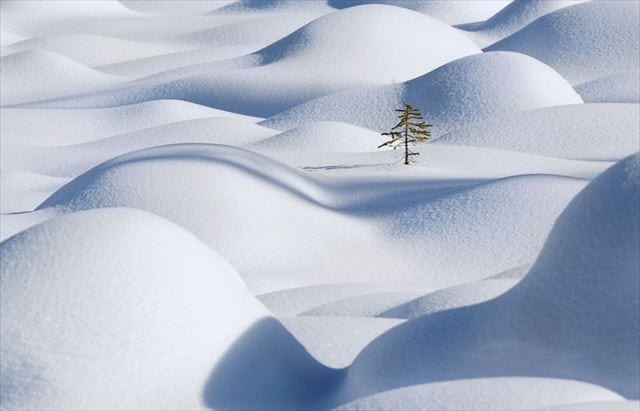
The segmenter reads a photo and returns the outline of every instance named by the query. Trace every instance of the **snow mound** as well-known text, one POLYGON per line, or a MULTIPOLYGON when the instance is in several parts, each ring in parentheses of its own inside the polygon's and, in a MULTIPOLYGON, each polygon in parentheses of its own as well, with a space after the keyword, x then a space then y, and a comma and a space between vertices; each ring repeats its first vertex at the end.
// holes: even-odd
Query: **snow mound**
POLYGON ((71 210, 121 206, 139 208, 159 214, 189 229, 229 260, 243 276, 253 291, 262 293, 278 289, 330 283, 377 283, 418 285, 424 288, 442 287, 479 279, 532 261, 558 213, 584 184, 584 180, 555 176, 524 176, 497 180, 433 194, 433 181, 410 180, 400 186, 397 180, 371 180, 363 184, 357 181, 323 178, 291 168, 255 153, 232 147, 196 144, 158 147, 128 154, 106 162, 78 177, 51 196, 38 208, 59 207, 71 210), (466 257, 463 261, 456 257, 463 251, 466 257), (428 254, 423 253, 425 247, 434 251, 428 254), (303 233, 314 232, 312 239, 303 233), (317 265, 318 257, 326 262, 317 265))
POLYGON ((177 100, 156 100, 143 103, 110 108, 94 109, 59 109, 5 108, 2 112, 2 122, 0 122, 3 143, 8 143, 32 146, 60 146, 84 143, 122 134, 130 133, 159 126, 191 120, 210 118, 234 118, 254 122, 258 119, 177 100))
MULTIPOLYGON (((399 388, 367 396, 337 407, 336 410, 422 410, 445 411, 472 410, 483 411, 487 410, 522 411, 536 410, 559 404, 564 405, 557 410, 567 410, 573 403, 598 402, 605 402, 615 403, 624 399, 620 396, 602 387, 577 381, 546 378, 516 377, 506 378, 494 377, 453 380, 399 388)), ((573 408, 577 410, 585 410, 588 408, 573 408)))
POLYGON ((619 160, 637 151, 640 143, 640 112, 638 104, 580 104, 545 108, 500 116, 461 128, 445 135, 432 143, 440 145, 465 145, 496 148, 557 157, 598 160, 619 160))
POLYGON ((91 69, 63 56, 51 52, 38 50, 37 51, 29 50, 5 56, 0 59, 0 80, 2 84, 1 100, 3 106, 13 105, 48 99, 106 88, 122 82, 121 78, 101 73, 91 69))
POLYGON ((380 134, 370 130, 348 124, 335 122, 315 122, 305 124, 277 135, 260 141, 250 146, 252 149, 272 151, 303 151, 326 152, 359 152, 374 151, 381 141, 380 134))
POLYGON ((459 0, 455 1, 439 0, 421 1, 423 0, 329 0, 329 4, 338 9, 353 6, 367 4, 386 4, 411 9, 428 15, 449 24, 453 25, 478 22, 485 20, 493 15, 509 4, 509 0, 459 0))
POLYGON ((521 30, 486 49, 488 51, 503 50, 519 52, 529 55, 551 66, 566 78, 571 84, 575 85, 614 74, 629 71, 637 71, 638 63, 640 59, 640 33, 638 29, 640 22, 640 3, 633 1, 608 2, 604 1, 593 1, 561 9, 543 16, 521 30))
POLYGON ((419 108, 427 120, 434 124, 433 136, 439 136, 454 128, 502 113, 515 112, 550 106, 582 103, 581 98, 565 80, 551 68, 530 57, 518 53, 494 52, 461 58, 422 76, 402 84, 370 88, 363 88, 336 93, 307 102, 267 119, 263 125, 278 129, 289 129, 299 124, 315 121, 339 121, 379 131, 386 131, 397 122, 395 108, 400 107, 402 100, 408 101, 419 108))
POLYGON ((579 85, 575 87, 576 91, 580 94, 584 101, 589 103, 602 102, 635 103, 640 103, 640 73, 636 70, 623 73, 615 74, 587 82, 579 85))
POLYGON ((487 20, 476 25, 469 29, 467 35, 477 43, 480 47, 486 47, 514 33, 540 17, 557 10, 573 5, 585 2, 591 0, 530 0, 526 1, 513 1, 497 13, 487 20))
POLYGON ((346 299, 337 300, 314 307, 300 314, 300 316, 321 316, 344 317, 375 317, 399 305, 401 305, 424 295, 424 291, 415 290, 413 291, 393 291, 377 292, 345 298, 346 299))
POLYGON ((246 356, 238 360, 237 351, 250 350, 253 375, 243 375, 243 388, 251 387, 255 399, 276 408, 289 406, 298 392, 311 398, 319 382, 332 374, 310 357, 291 335, 248 292, 234 269, 212 250, 178 226, 151 214, 129 209, 103 209, 76 213, 54 219, 29 229, 0 244, 2 305, 2 391, 1 404, 3 409, 199 409, 208 406, 238 407, 246 404, 228 388, 237 383, 239 370, 229 370, 229 363, 247 371, 246 356), (69 238, 82 238, 81 242, 69 243, 69 238))
POLYGON ((383 390, 428 382, 502 376, 523 376, 579 380, 603 386, 631 399, 639 397, 640 297, 637 292, 640 281, 640 156, 636 154, 617 163, 588 185, 569 205, 559 217, 531 271, 517 286, 498 298, 478 305, 435 313, 412 320, 387 332, 367 346, 351 367, 344 389, 345 396, 359 397, 383 390))
POLYGON ((477 304, 494 298, 506 292, 518 283, 519 279, 508 279, 490 279, 451 287, 436 291, 407 302, 380 313, 379 317, 411 319, 445 310, 477 304))
POLYGON ((2 52, 3 56, 29 50, 49 51, 69 58, 81 64, 91 67, 116 63, 127 60, 137 59, 181 50, 185 48, 178 45, 167 45, 150 42, 132 41, 118 38, 78 33, 62 33, 55 35, 28 39, 3 48, 2 52))
POLYGON ((168 144, 189 143, 209 143, 235 145, 246 145, 254 143, 277 134, 277 131, 262 127, 236 118, 204 118, 166 124, 142 130, 106 138, 96 141, 59 147, 32 147, 4 143, 0 158, 3 168, 22 170, 60 177, 74 177, 114 157, 134 151, 168 144))
POLYGON ((79 408, 142 409, 191 408, 201 401, 201 391, 217 359, 221 358, 228 346, 255 321, 267 315, 267 311, 250 296, 236 272, 224 260, 189 233, 167 221, 147 213, 125 209, 105 209, 72 214, 43 223, 4 241, 0 246, 2 305, 2 409, 64 409, 79 408), (226 315, 231 309, 235 313, 232 319, 226 315), (83 240, 69 244, 74 237, 83 240), (166 369, 172 370, 168 379, 166 369))
POLYGON ((269 116, 311 99, 342 90, 363 86, 388 84, 413 78, 455 59, 480 52, 478 48, 463 35, 445 24, 410 10, 391 6, 371 5, 346 9, 319 18, 255 54, 260 63, 254 66, 188 76, 158 84, 156 79, 138 83, 138 85, 57 103, 66 106, 112 106, 156 99, 179 99, 248 115, 269 116), (415 38, 426 39, 417 44, 415 38), (369 68, 363 72, 363 65, 369 68))
POLYGON ((15 43, 25 40, 25 37, 0 27, 0 46, 4 47, 9 46, 15 43))
POLYGON ((279 316, 284 317, 290 317, 297 316, 306 311, 314 307, 355 296, 371 294, 393 290, 400 291, 407 291, 395 287, 384 284, 373 284, 362 283, 358 284, 324 284, 320 285, 279 290, 256 296, 270 311, 279 316))
POLYGON ((201 15, 218 9, 227 5, 235 2, 235 0, 216 0, 216 2, 196 0, 183 0, 179 1, 171 0, 164 0, 149 2, 133 0, 119 0, 120 3, 129 9, 137 12, 155 15, 167 15, 171 16, 180 15, 201 15))
POLYGON ((47 198, 69 181, 65 178, 59 178, 28 172, 2 170, 0 174, 0 213, 15 213, 33 210, 47 198))

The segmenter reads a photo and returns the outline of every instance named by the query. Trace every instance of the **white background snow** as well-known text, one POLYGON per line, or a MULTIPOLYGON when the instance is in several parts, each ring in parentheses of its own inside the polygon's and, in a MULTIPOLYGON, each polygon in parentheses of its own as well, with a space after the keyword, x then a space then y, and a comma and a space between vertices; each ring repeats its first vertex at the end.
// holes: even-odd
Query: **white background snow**
POLYGON ((309 0, 154 0, 1 0, 0 15, 0 408, 10 410, 150 410, 221 409, 638 410, 640 389, 640 1, 568 0, 309 0), (377 149, 404 99, 419 108, 433 127, 433 141, 417 147, 416 165, 402 166, 397 150, 377 149))

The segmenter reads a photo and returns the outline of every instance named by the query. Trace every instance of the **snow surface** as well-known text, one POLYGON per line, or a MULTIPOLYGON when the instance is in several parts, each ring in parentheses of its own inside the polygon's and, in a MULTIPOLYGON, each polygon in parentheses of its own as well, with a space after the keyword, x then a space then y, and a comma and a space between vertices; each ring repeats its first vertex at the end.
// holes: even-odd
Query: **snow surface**
POLYGON ((639 20, 638 1, 529 0, 369 0, 73 1, 1 0, 0 11, 0 410, 69 410, 232 409, 637 410, 640 396, 640 203, 639 20), (417 106, 434 128, 431 142, 415 147, 414 165, 403 166, 400 150, 378 149, 404 100, 417 106))

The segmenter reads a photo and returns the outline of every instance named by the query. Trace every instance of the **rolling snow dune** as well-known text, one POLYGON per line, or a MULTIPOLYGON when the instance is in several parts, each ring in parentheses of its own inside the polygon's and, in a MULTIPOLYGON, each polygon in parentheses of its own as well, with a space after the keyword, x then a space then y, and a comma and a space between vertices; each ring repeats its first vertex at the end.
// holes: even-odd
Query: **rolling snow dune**
POLYGON ((354 87, 387 84, 410 79, 455 59, 481 51, 464 36, 445 24, 415 12, 398 7, 371 5, 351 8, 320 17, 284 38, 256 53, 261 62, 258 66, 187 77, 159 84, 155 80, 118 90, 50 103, 51 107, 106 106, 126 104, 154 99, 179 99, 240 113, 257 116, 269 116, 316 97, 354 87), (414 38, 423 38, 429 40, 415 44, 414 38), (319 64, 325 66, 322 71, 315 70, 319 64), (363 65, 369 69, 362 71, 363 65))
POLYGON ((28 50, 5 56, 0 59, 0 79, 2 83, 1 106, 7 106, 54 98, 72 94, 78 94, 107 88, 124 81, 124 79, 95 71, 68 58, 51 52, 39 50, 28 50))
POLYGON ((540 17, 557 10, 566 7, 591 0, 528 0, 526 1, 513 1, 497 13, 485 21, 479 23, 468 30, 466 34, 482 48, 486 47, 514 33, 540 17))
POLYGON ((465 127, 444 135, 433 142, 439 145, 465 145, 498 148, 558 157, 597 160, 619 160, 637 151, 640 144, 640 106, 636 104, 580 104, 546 108, 500 116, 465 127))
MULTIPOLYGON (((420 410, 447 411, 470 410, 475 411, 498 410, 523 411, 536 410, 557 404, 563 404, 558 410, 576 409, 581 411, 588 408, 570 408, 572 403, 583 404, 587 402, 600 402, 612 404, 623 403, 623 398, 615 393, 598 386, 577 381, 546 378, 516 377, 507 378, 501 377, 491 378, 470 378, 404 387, 381 392, 348 403, 335 408, 339 410, 372 410, 376 409, 393 410, 420 410)), ((617 408, 606 407, 602 409, 610 411, 617 408)))
POLYGON ((518 376, 573 379, 600 385, 631 399, 638 399, 640 329, 637 319, 640 301, 637 291, 640 279, 638 248, 640 244, 640 156, 636 154, 621 161, 597 178, 580 193, 561 214, 532 269, 516 287, 498 298, 478 305, 446 311, 414 319, 385 333, 365 348, 350 369, 342 391, 346 397, 359 397, 383 390, 429 382, 475 378, 518 376))
POLYGON ((220 392, 219 385, 227 383, 223 378, 235 378, 225 367, 233 359, 228 347, 251 350, 255 355, 252 365, 255 378, 263 378, 268 372, 272 382, 261 381, 273 404, 284 405, 296 397, 287 387, 307 388, 307 396, 321 378, 331 375, 331 371, 318 364, 276 320, 248 293, 237 274, 224 260, 185 230, 154 215, 130 209, 104 209, 71 214, 38 225, 0 244, 2 271, 0 286, 2 291, 2 409, 183 409, 202 408, 209 403, 242 403, 242 399, 234 399, 229 390, 220 392), (145 381, 145 391, 129 389, 141 379, 145 381), (278 358, 282 367, 274 373, 271 362, 278 358), (259 331, 260 340, 247 341, 248 336, 259 331), (70 245, 67 238, 82 238, 70 245), (286 399, 272 398, 278 394, 286 399))
POLYGON ((124 6, 134 11, 142 13, 147 13, 155 15, 174 15, 178 14, 195 15, 199 15, 216 10, 229 4, 234 3, 234 0, 220 0, 212 1, 190 0, 182 0, 178 1, 172 0, 163 0, 150 2, 131 0, 117 0, 124 6))
POLYGON ((63 185, 69 182, 69 179, 53 177, 26 172, 16 171, 3 171, 0 174, 0 214, 13 213, 33 210, 47 198, 56 191, 63 185))
POLYGON ((587 82, 579 85, 575 87, 576 91, 580 94, 584 101, 589 103, 602 102, 636 103, 640 103, 640 72, 636 71, 630 71, 628 72, 615 74, 587 82))
POLYGON ((168 144, 185 143, 210 143, 236 145, 248 145, 275 135, 277 131, 262 127, 236 118, 204 118, 170 123, 90 142, 59 147, 33 147, 10 144, 4 144, 0 157, 2 167, 10 169, 24 170, 59 177, 74 177, 114 157, 134 151, 168 144))
POLYGON ((234 264, 254 292, 268 292, 276 289, 325 283, 384 282, 390 284, 413 284, 428 288, 446 286, 482 278, 531 261, 555 217, 585 182, 577 179, 553 176, 523 176, 470 186, 448 195, 419 188, 426 183, 409 182, 406 186, 388 190, 393 180, 363 183, 315 177, 288 167, 262 156, 233 147, 191 144, 159 147, 125 155, 105 163, 78 177, 47 199, 39 208, 58 207, 69 210, 122 206, 139 208, 159 214, 190 229, 234 264), (452 266, 451 261, 462 251, 466 259, 452 266), (476 233, 494 233, 490 240, 484 235, 468 235, 469 230, 476 233), (326 255, 323 265, 314 262, 326 255), (306 240, 308 231, 315 235, 306 240), (424 249, 434 250, 425 255, 424 249))
POLYGON ((531 56, 551 66, 574 85, 622 72, 637 71, 638 63, 640 59, 640 33, 638 29, 640 21, 640 4, 636 1, 592 1, 564 8, 543 16, 521 30, 486 49, 488 51, 502 50, 520 52, 531 56))
POLYGON ((582 103, 581 98, 566 81, 551 68, 530 57, 518 53, 496 52, 471 56, 456 60, 422 76, 402 84, 371 88, 362 88, 333 94, 310 101, 267 119, 263 124, 268 127, 279 129, 289 129, 300 124, 315 121, 339 121, 379 131, 386 131, 397 122, 395 108, 402 106, 402 100, 407 100, 420 109, 427 120, 435 124, 432 135, 436 137, 463 125, 503 113, 523 111, 543 107, 582 103))
POLYGON ((380 144, 381 138, 380 134, 370 130, 348 124, 335 122, 316 122, 312 123, 306 123, 300 126, 250 145, 250 148, 260 151, 290 151, 339 152, 360 152, 373 151, 380 144))
POLYGON ((100 109, 56 109, 50 110, 27 108, 6 108, 2 110, 2 120, 0 124, 3 143, 17 144, 29 146, 60 146, 78 144, 102 139, 116 135, 130 133, 159 126, 191 120, 209 118, 237 118, 252 122, 258 119, 177 100, 156 100, 138 104, 100 109))
POLYGON ((426 1, 416 0, 329 0, 328 3, 334 7, 338 8, 351 7, 356 5, 371 4, 386 4, 411 9, 428 15, 452 25, 477 22, 485 20, 493 15, 509 4, 509 0, 459 0, 455 1, 437 0, 426 1))
POLYGON ((65 33, 51 36, 27 39, 16 43, 2 49, 2 56, 24 51, 35 50, 49 51, 66 57, 86 66, 92 67, 116 63, 123 61, 174 52, 181 51, 186 47, 179 44, 167 45, 148 42, 132 41, 109 37, 78 33, 65 33))

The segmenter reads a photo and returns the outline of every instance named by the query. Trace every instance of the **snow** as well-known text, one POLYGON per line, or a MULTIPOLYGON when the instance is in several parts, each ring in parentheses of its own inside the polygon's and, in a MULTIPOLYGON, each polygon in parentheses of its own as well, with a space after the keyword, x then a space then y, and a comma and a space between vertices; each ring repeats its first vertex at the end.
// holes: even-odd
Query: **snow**
POLYGON ((543 16, 514 34, 488 47, 486 51, 506 50, 527 54, 551 66, 561 74, 573 85, 628 71, 637 71, 638 63, 640 59, 640 35, 638 28, 640 17, 640 3, 633 1, 592 1, 564 8, 543 16))
POLYGON ((0 410, 404 409, 471 410, 637 410, 640 396, 640 297, 640 195, 639 10, 638 1, 511 0, 245 0, 71 1, 1 0, 0 13, 0 410), (413 165, 402 165, 402 149, 380 148, 404 100, 417 107, 433 127, 431 140, 414 148, 413 165))
POLYGON ((361 88, 333 94, 309 101, 269 118, 262 124, 268 127, 280 129, 289 129, 303 123, 318 121, 339 121, 383 132, 395 123, 394 108, 400 106, 403 99, 409 101, 421 110, 426 119, 436 125, 433 129, 433 137, 438 136, 466 124, 504 113, 516 112, 551 106, 583 103, 581 98, 566 81, 554 70, 534 59, 519 53, 496 52, 476 55, 456 60, 424 75, 401 84, 370 88, 361 88))

